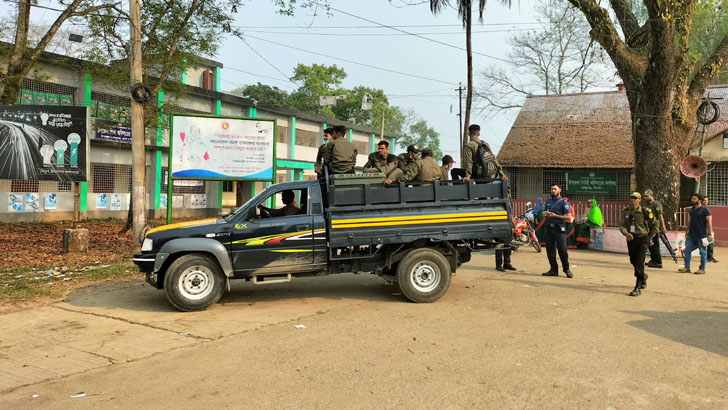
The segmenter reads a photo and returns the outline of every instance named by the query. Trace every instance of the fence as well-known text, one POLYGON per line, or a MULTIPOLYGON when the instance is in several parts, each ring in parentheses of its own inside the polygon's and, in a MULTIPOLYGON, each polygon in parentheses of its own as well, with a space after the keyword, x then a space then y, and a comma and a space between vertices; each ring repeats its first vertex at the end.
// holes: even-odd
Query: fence
MULTIPOLYGON (((598 204, 602 212, 604 224, 604 226, 617 227, 621 218, 621 211, 630 203, 622 202, 600 202, 598 204)), ((588 213, 591 203, 590 201, 569 201, 575 212, 575 221, 583 221, 588 213)), ((515 199, 511 201, 513 208, 514 216, 524 215, 526 208, 527 210, 526 203, 530 201, 515 199)))

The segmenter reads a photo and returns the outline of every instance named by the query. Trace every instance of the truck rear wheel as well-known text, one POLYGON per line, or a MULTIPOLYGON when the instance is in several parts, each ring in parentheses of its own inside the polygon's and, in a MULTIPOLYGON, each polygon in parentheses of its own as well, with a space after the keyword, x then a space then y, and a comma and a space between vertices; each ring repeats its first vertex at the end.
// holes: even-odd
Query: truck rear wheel
POLYGON ((450 285, 451 279, 451 272, 450 265, 444 256, 439 252, 430 248, 421 248, 410 251, 400 262, 397 271, 397 278, 400 289, 405 296, 412 301, 418 303, 430 303, 435 301, 445 294, 450 285))
POLYGON ((164 277, 164 291, 170 304, 181 311, 195 311, 204 310, 218 301, 223 294, 225 281, 224 276, 217 262, 207 255, 199 254, 188 254, 180 257, 171 264, 164 277))

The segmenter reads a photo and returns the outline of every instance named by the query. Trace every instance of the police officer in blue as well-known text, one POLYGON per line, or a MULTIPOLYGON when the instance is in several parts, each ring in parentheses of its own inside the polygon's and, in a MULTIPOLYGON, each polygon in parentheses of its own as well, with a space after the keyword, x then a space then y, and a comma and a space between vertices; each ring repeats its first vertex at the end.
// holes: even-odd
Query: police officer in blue
POLYGON ((561 197, 561 187, 557 184, 553 184, 550 188, 551 198, 546 201, 543 215, 546 219, 545 223, 546 229, 546 244, 547 254, 550 265, 550 270, 542 274, 544 276, 558 276, 558 265, 556 259, 556 251, 558 251, 563 270, 567 278, 574 278, 569 268, 567 248, 567 223, 572 222, 571 210, 567 200, 561 197))

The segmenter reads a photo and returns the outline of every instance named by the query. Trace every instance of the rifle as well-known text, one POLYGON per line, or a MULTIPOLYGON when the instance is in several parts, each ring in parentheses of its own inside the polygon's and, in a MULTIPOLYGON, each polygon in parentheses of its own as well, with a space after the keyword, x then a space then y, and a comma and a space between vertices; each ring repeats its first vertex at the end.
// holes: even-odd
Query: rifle
POLYGON ((664 232, 659 232, 659 237, 662 242, 672 257, 672 258, 677 265, 678 262, 678 258, 677 260, 676 254, 664 232))

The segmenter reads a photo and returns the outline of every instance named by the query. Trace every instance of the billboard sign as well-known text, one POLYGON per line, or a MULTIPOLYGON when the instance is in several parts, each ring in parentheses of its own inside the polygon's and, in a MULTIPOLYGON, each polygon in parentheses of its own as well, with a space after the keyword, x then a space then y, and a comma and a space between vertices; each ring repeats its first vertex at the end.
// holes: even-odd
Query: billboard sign
POLYGON ((571 171, 567 173, 567 191, 569 195, 578 194, 598 194, 617 195, 617 172, 573 172, 571 171))
POLYGON ((275 145, 275 120, 265 119, 248 119, 231 117, 201 116, 174 114, 171 119, 170 153, 170 167, 173 179, 182 178, 194 179, 271 180, 274 175, 275 145))
POLYGON ((97 118, 95 122, 96 127, 95 136, 95 140, 102 140, 126 143, 131 143, 131 126, 126 126, 121 123, 103 120, 97 118))
POLYGON ((86 181, 88 172, 87 155, 88 149, 87 126, 87 107, 8 105, 4 106, 0 105, 0 179, 74 181, 86 181))

